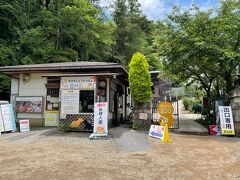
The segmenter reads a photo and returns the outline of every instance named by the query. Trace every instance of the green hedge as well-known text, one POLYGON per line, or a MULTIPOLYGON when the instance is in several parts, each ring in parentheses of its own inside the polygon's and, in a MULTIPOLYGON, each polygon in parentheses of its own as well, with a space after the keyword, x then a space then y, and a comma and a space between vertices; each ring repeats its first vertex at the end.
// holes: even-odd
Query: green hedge
POLYGON ((129 85, 131 93, 131 95, 134 101, 138 103, 149 102, 151 97, 152 92, 151 89, 152 84, 149 69, 149 65, 146 59, 143 54, 142 54, 138 52, 134 54, 130 62, 129 67, 129 85))

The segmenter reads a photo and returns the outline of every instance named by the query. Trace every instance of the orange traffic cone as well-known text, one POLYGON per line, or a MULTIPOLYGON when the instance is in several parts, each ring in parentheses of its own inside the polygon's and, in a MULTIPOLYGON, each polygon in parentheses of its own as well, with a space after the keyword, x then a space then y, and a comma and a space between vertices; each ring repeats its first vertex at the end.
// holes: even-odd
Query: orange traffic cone
POLYGON ((162 142, 171 142, 171 140, 169 136, 169 133, 168 126, 169 125, 165 124, 164 135, 163 134, 162 142))

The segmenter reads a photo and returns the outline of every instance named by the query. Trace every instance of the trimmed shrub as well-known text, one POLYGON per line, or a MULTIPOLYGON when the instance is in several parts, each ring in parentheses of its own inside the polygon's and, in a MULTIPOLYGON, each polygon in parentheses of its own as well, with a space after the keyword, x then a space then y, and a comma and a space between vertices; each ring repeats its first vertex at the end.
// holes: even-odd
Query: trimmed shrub
POLYGON ((192 100, 190 98, 186 97, 183 98, 183 103, 185 110, 191 110, 192 106, 192 100))
POLYGON ((134 101, 137 103, 149 102, 151 97, 152 92, 151 89, 152 84, 150 75, 149 70, 149 65, 146 59, 143 54, 142 54, 138 52, 134 54, 130 62, 129 67, 129 85, 131 93, 131 95, 134 101))

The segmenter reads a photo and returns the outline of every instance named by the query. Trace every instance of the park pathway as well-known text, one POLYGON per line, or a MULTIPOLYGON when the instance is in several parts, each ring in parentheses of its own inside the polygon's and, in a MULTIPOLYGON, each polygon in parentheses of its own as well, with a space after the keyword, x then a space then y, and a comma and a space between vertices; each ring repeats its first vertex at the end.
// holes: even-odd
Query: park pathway
POLYGON ((207 135, 208 133, 208 129, 207 129, 203 126, 195 121, 196 120, 201 118, 201 114, 196 114, 189 112, 191 111, 186 111, 183 105, 182 101, 179 101, 179 119, 180 117, 179 124, 179 129, 175 130, 176 133, 196 134, 203 135, 207 135))

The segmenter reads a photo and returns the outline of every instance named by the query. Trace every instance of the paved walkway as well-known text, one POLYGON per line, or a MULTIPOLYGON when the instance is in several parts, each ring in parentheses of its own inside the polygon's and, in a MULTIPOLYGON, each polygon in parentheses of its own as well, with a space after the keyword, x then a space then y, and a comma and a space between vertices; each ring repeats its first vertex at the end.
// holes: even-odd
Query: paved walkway
POLYGON ((179 101, 179 118, 180 116, 179 125, 179 129, 177 130, 175 130, 175 132, 180 133, 198 134, 207 135, 208 133, 208 129, 207 129, 203 126, 195 121, 196 120, 201 118, 201 114, 195 114, 191 113, 188 111, 184 110, 184 107, 182 101, 179 101))

